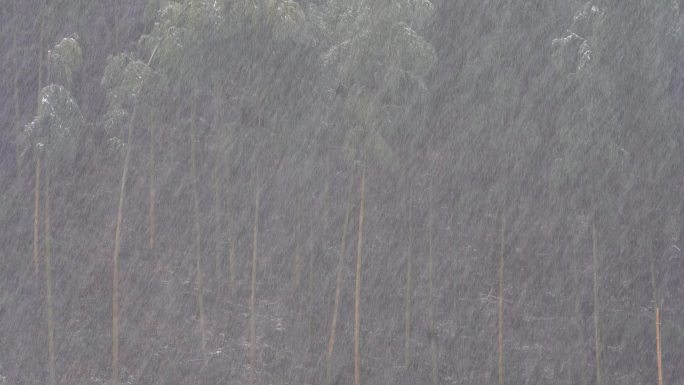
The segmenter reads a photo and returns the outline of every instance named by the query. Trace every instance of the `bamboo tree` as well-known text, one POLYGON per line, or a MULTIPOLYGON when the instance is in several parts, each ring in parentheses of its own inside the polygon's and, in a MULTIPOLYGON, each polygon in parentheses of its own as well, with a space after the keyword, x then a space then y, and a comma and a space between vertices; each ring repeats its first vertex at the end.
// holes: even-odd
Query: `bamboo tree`
POLYGON ((354 385, 361 385, 360 372, 360 313, 361 279, 362 252, 363 240, 364 205, 365 201, 365 164, 363 164, 360 188, 359 224, 358 228, 357 243, 356 268, 355 271, 355 304, 354 327, 354 385))
POLYGON ((50 197, 49 174, 47 171, 45 175, 45 260, 46 306, 48 334, 48 347, 49 369, 49 385, 56 385, 56 371, 54 345, 53 305, 52 292, 52 285, 51 248, 50 208, 49 202, 50 197))
POLYGON ((343 278, 344 258, 346 254, 346 243, 348 226, 351 213, 352 204, 351 204, 353 189, 353 183, 350 183, 345 212, 345 216, 342 231, 341 243, 336 272, 336 283, 332 317, 330 335, 328 343, 327 355, 326 384, 330 384, 332 380, 331 376, 332 366, 332 356, 334 348, 339 310, 339 305, 343 278))
POLYGON ((411 311, 412 281, 413 257, 412 252, 413 236, 412 209, 411 198, 409 194, 408 211, 408 229, 407 258, 406 280, 405 297, 405 350, 404 354, 405 358, 405 367, 407 371, 410 370, 411 364, 410 344, 411 328, 411 311))
POLYGON ((259 206, 258 168, 255 174, 255 206, 253 234, 253 248, 252 259, 251 282, 250 309, 250 385, 256 385, 256 300, 256 289, 257 267, 257 251, 259 208, 259 206))
POLYGON ((502 211, 501 218, 500 251, 499 260, 499 285, 498 308, 498 379, 499 385, 504 385, 504 332, 503 328, 504 324, 504 279, 505 257, 505 242, 506 220, 504 213, 502 211))
POLYGON ((600 365, 601 357, 601 340, 599 318, 599 297, 598 284, 599 286, 598 278, 598 261, 597 238, 596 224, 593 221, 592 226, 592 244, 593 266, 593 286, 594 308, 594 318, 595 340, 595 354, 596 376, 596 385, 602 385, 601 364, 600 365))
POLYGON ((199 318, 200 340, 202 356, 204 365, 208 363, 208 357, 206 349, 206 342, 205 321, 203 295, 203 277, 201 263, 201 236, 200 229, 199 206, 197 171, 197 153, 196 120, 197 98, 192 101, 191 120, 191 166, 193 194, 194 216, 194 242, 196 269, 196 277, 199 318))
POLYGON ((433 231, 433 214, 431 204, 430 205, 428 216, 428 259, 429 281, 429 295, 428 299, 429 307, 429 321, 429 330, 432 358, 432 372, 431 370, 432 378, 432 384, 437 385, 437 345, 434 309, 434 286, 433 282, 434 272, 433 239, 432 233, 433 231))

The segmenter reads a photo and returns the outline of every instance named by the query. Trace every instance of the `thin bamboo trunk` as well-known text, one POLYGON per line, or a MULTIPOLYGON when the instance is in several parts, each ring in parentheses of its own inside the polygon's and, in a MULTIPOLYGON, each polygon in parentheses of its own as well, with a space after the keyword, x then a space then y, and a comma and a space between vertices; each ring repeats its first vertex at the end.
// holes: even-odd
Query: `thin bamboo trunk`
POLYGON ((133 123, 135 116, 135 110, 134 108, 128 131, 126 149, 122 171, 119 200, 118 205, 114 247, 112 275, 113 280, 112 301, 112 385, 119 385, 119 326, 119 309, 118 298, 119 272, 118 259, 120 251, 121 239, 121 232, 123 213, 123 207, 125 200, 125 189, 128 173, 132 137, 133 123))
POLYGON ((663 385, 662 368, 662 353, 661 349, 660 320, 660 307, 661 303, 655 276, 655 262, 653 258, 651 258, 651 278, 653 297, 655 308, 655 318, 656 340, 656 351, 657 371, 658 385, 663 385))
POLYGON ((657 355, 658 385, 663 385, 662 362, 661 339, 660 328, 661 322, 660 313, 660 309, 658 305, 656 305, 655 313, 656 321, 655 319, 656 333, 656 345, 657 355))
POLYGON ((46 304, 48 335, 49 380, 49 385, 56 385, 56 371, 54 347, 54 333, 53 316, 52 279, 51 256, 51 233, 49 197, 50 186, 49 185, 49 174, 47 171, 45 174, 45 223, 45 258, 46 304))
POLYGON ((229 244, 228 257, 228 295, 232 296, 234 290, 235 274, 235 245, 236 241, 233 232, 234 231, 231 211, 229 182, 230 180, 230 168, 228 164, 229 156, 225 154, 226 159, 225 174, 225 185, 224 183, 225 194, 224 198, 226 211, 225 216, 227 220, 226 225, 226 233, 229 244))
POLYGON ((252 260, 251 283, 250 310, 250 385, 256 385, 256 301, 256 289, 257 267, 257 251, 259 208, 259 204, 258 171, 255 174, 255 206, 253 234, 253 247, 252 260))
POLYGON ((150 132, 150 147, 149 170, 149 249, 151 253, 154 253, 156 241, 156 226, 155 203, 156 199, 155 168, 155 135, 154 124, 150 124, 149 130, 150 132))
POLYGON ((434 282, 433 284, 434 270, 433 239, 432 240, 433 224, 433 215, 432 208, 430 206, 428 216, 428 259, 429 281, 429 320, 430 338, 432 358, 431 360, 432 364, 432 384, 436 385, 438 380, 437 375, 437 345, 436 330, 434 310, 434 282))
POLYGON ((313 244, 312 230, 310 227, 308 241, 309 245, 308 249, 309 253, 308 270, 307 297, 307 318, 308 340, 308 352, 312 359, 314 352, 313 345, 314 340, 313 321, 313 300, 314 292, 313 294, 314 278, 314 258, 315 252, 313 244))
POLYGON ((302 210, 301 197, 299 197, 297 204, 296 220, 295 231, 295 248, 294 255, 293 274, 292 291, 294 296, 298 290, 301 278, 301 257, 300 240, 302 228, 301 223, 301 216, 302 210))
POLYGON ((220 234, 222 226, 221 192, 218 174, 220 152, 217 148, 215 151, 215 156, 212 179, 213 179, 214 195, 214 222, 213 231, 216 236, 216 241, 214 253, 215 258, 214 263, 214 271, 216 278, 216 283, 218 287, 218 292, 222 294, 223 282, 223 270, 221 266, 221 257, 223 254, 223 250, 222 246, 223 242, 220 234))
POLYGON ((408 217, 408 229, 407 258, 406 283, 405 292, 405 350, 404 354, 405 360, 405 367, 407 371, 410 370, 411 365, 410 342, 411 330, 412 326, 411 317, 412 312, 411 311, 412 303, 411 299, 412 295, 412 283, 413 257, 412 253, 413 233, 412 213, 411 206, 411 198, 409 198, 408 217))
POLYGON ((499 285, 498 308, 499 312, 498 319, 498 381, 499 385, 504 385, 504 336, 504 279, 505 257, 505 243, 506 221, 505 215, 502 213, 501 217, 502 219, 501 225, 500 244, 499 273, 499 285))
POLYGON ((359 226, 358 227, 356 264, 355 275, 355 304, 354 327, 354 385, 361 385, 360 372, 361 368, 360 355, 360 307, 361 285, 361 273, 362 257, 363 235, 364 208, 365 198, 365 166, 364 164, 362 171, 360 190, 359 226))
POLYGON ((599 322, 600 318, 599 313, 599 297, 598 284, 599 286, 598 278, 598 261, 597 238, 596 224, 592 222, 592 244, 593 266, 593 286, 594 308, 594 318, 595 340, 595 354, 596 376, 596 385, 602 385, 601 363, 601 345, 600 326, 599 322))
POLYGON ((38 274, 39 264, 39 235, 40 201, 40 179, 41 165, 40 154, 38 154, 36 158, 35 170, 34 203, 34 228, 33 251, 33 258, 35 273, 38 274))
MULTIPOLYGON (((14 75, 13 84, 14 92, 13 96, 14 102, 14 118, 12 123, 13 127, 17 127, 21 115, 19 91, 20 87, 19 79, 20 77, 20 58, 23 62, 23 55, 19 55, 17 43, 19 27, 15 26, 14 31, 13 45, 14 65, 14 75)), ((17 173, 21 176, 22 171, 21 156, 19 151, 16 151, 16 163, 17 173)))
MULTIPOLYGON (((18 122, 20 114, 21 114, 20 109, 19 91, 20 87, 19 83, 20 73, 20 58, 23 59, 22 55, 19 54, 17 41, 19 37, 19 33, 20 29, 17 22, 15 21, 17 24, 14 28, 13 44, 14 68, 14 77, 13 82, 14 92, 13 96, 14 102, 14 119, 13 123, 15 126, 18 122)), ((20 15, 16 8, 18 8, 18 3, 15 3, 15 15, 20 15)))
MULTIPOLYGON (((219 293, 223 293, 224 271, 222 267, 221 258, 224 252, 223 245, 224 239, 220 236, 223 223, 223 212, 221 206, 222 201, 221 196, 222 191, 219 174, 221 163, 221 158, 223 147, 219 144, 223 141, 217 137, 214 144, 214 164, 212 177, 214 189, 214 233, 216 237, 216 243, 214 252, 215 258, 215 272, 217 283, 219 293)), ((221 100, 220 83, 216 82, 214 88, 214 114, 212 128, 215 134, 218 136, 219 129, 221 100)))
POLYGON ((582 326, 581 303, 580 270, 580 264, 578 258, 579 254, 575 252, 575 245, 573 241, 573 253, 574 251, 573 260, 573 274, 575 290, 575 316, 577 327, 579 347, 580 351, 578 355, 579 364, 576 366, 580 373, 580 385, 586 385, 586 377, 584 367, 586 360, 586 354, 584 350, 584 340, 585 342, 584 330, 582 326))
POLYGON ((339 305, 343 280, 344 258, 346 254, 346 245, 347 233, 351 211, 352 204, 351 204, 353 189, 353 183, 351 177, 345 212, 345 217, 342 229, 341 243, 336 272, 336 283, 332 317, 331 324, 330 337, 328 342, 327 357, 326 380, 326 384, 330 384, 332 380, 332 356, 335 344, 336 332, 339 310, 339 305))
POLYGON ((300 279, 301 273, 301 254, 300 245, 299 234, 301 230, 299 226, 297 226, 297 232, 295 235, 295 247, 293 273, 293 293, 297 292, 301 278, 300 279))
POLYGON ((199 206, 197 171, 197 158, 196 117, 197 99, 192 104, 191 119, 191 168, 193 188, 194 220, 194 242, 196 269, 197 299, 198 303, 199 319, 200 339, 202 356, 204 365, 208 364, 208 357, 206 349, 205 317, 204 313, 203 290, 203 278, 201 262, 201 236, 200 229, 199 206))
POLYGON ((45 15, 49 9, 49 5, 47 2, 40 10, 41 14, 40 29, 39 35, 38 52, 38 90, 37 95, 40 95, 43 85, 43 69, 44 65, 43 60, 44 51, 43 53, 44 39, 45 19, 45 15))
POLYGON ((112 30, 114 41, 114 52, 118 52, 119 48, 118 29, 118 23, 119 25, 118 16, 118 7, 117 5, 118 1, 116 0, 112 0, 112 6, 113 26, 112 30))
POLYGON ((228 260, 229 266, 229 295, 232 296, 234 290, 235 282, 235 240, 231 233, 228 238, 230 243, 229 248, 228 260))
MULTIPOLYGON (((20 61, 23 61, 23 55, 20 55, 17 41, 20 35, 19 23, 15 20, 13 43, 12 49, 14 60, 13 59, 14 69, 13 85, 14 117, 12 123, 13 127, 17 127, 21 114, 19 93, 20 87, 19 78, 20 80, 21 65, 20 61)), ((17 151, 17 172, 21 175, 21 165, 19 151, 17 151)), ((14 14, 19 16, 18 7, 18 1, 14 5, 14 14)), ((23 48, 21 50, 23 54, 23 48)))

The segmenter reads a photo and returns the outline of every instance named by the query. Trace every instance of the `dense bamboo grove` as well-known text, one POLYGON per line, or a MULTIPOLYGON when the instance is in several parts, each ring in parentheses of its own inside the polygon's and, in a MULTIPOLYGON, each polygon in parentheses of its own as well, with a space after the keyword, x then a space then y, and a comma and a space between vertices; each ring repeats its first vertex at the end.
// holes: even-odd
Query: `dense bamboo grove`
POLYGON ((684 376, 684 201, 684 4, 675 0, 652 2, 605 0, 578 1, 280 0, 216 1, 123 0, 114 2, 9 0, 0 5, 0 186, 0 384, 385 384, 677 384, 684 376))

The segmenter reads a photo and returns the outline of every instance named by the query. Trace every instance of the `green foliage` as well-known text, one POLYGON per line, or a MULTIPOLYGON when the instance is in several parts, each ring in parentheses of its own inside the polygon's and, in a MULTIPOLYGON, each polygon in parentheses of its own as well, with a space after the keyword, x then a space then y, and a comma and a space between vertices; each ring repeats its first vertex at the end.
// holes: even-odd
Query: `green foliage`
POLYGON ((84 120, 78 105, 69 91, 60 85, 52 84, 41 90, 37 114, 30 123, 26 126, 21 140, 23 151, 27 152, 32 146, 34 151, 45 151, 49 163, 67 164, 75 159, 77 151, 77 140, 84 125, 84 120))
POLYGON ((101 83, 107 91, 108 108, 113 108, 130 107, 141 101, 141 100, 150 89, 153 76, 152 69, 145 63, 126 53, 108 57, 108 63, 105 68, 103 77, 101 83))
POLYGON ((360 1, 350 4, 337 3, 329 5, 327 17, 328 30, 333 31, 329 37, 329 46, 321 56, 322 63, 329 75, 328 80, 330 89, 342 88, 348 90, 343 102, 337 105, 348 128, 345 135, 344 148, 347 159, 359 159, 363 149, 382 164, 398 166, 398 155, 386 138, 396 135, 395 122, 408 117, 405 112, 413 103, 420 102, 427 91, 423 80, 437 60, 434 48, 413 29, 411 25, 421 25, 432 11, 432 5, 426 1, 394 1, 384 4, 360 1))

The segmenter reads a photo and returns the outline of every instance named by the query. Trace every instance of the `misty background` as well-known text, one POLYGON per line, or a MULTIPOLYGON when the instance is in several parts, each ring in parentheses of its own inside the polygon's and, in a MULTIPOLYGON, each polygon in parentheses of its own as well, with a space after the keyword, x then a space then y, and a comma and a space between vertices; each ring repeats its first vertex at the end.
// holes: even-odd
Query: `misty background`
POLYGON ((0 11, 0 384, 234 384, 267 385, 564 384, 597 385, 684 384, 684 63, 684 3, 680 0, 513 1, 509 0, 183 0, 5 0, 0 11))

